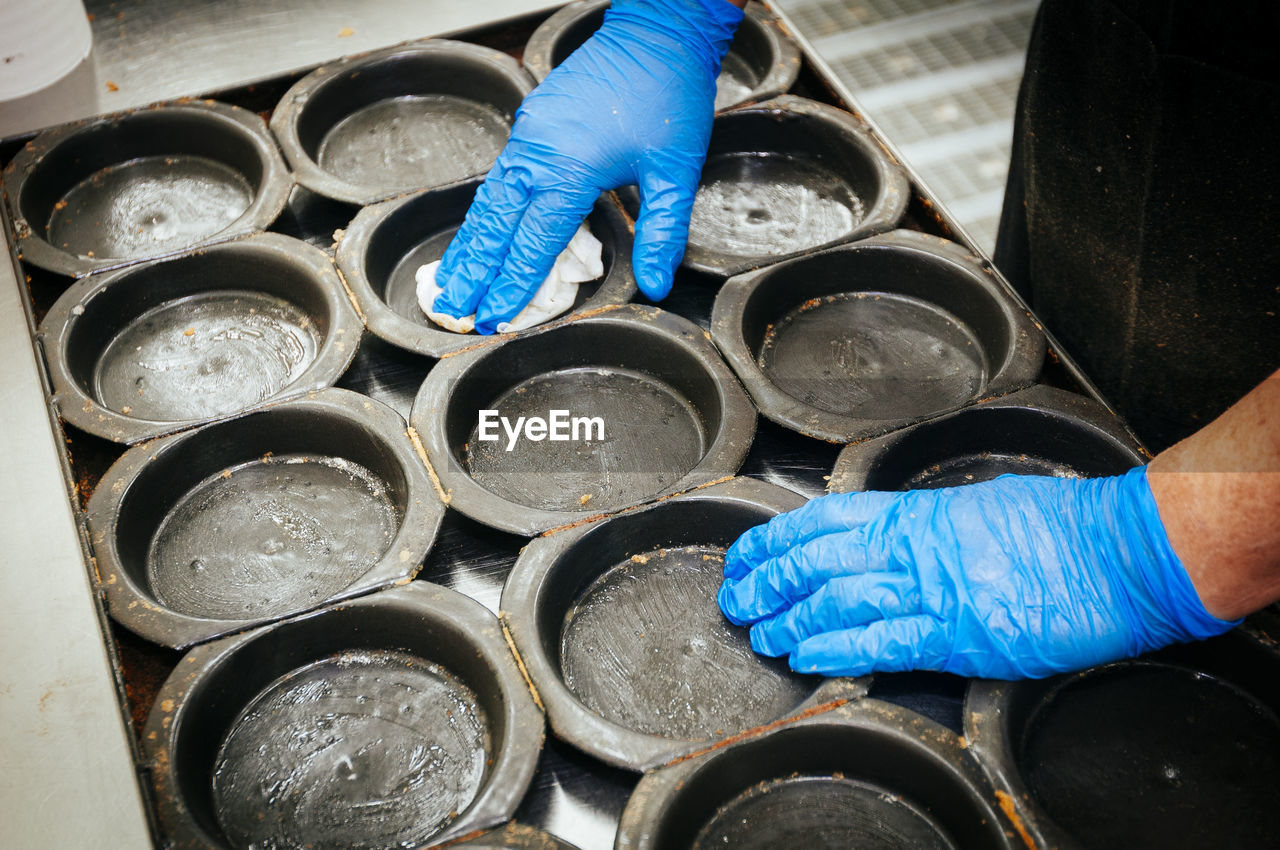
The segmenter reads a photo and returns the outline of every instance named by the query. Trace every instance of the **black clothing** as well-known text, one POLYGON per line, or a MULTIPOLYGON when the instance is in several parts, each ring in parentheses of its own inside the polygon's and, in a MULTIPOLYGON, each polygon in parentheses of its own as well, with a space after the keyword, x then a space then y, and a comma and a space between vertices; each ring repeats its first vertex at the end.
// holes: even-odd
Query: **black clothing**
POLYGON ((1143 440, 1156 452, 1205 425, 1280 366, 1280 217, 1274 212, 1280 187, 1280 3, 1188 0, 1044 0, 1036 20, 1018 104, 1011 169, 995 262, 1143 440))

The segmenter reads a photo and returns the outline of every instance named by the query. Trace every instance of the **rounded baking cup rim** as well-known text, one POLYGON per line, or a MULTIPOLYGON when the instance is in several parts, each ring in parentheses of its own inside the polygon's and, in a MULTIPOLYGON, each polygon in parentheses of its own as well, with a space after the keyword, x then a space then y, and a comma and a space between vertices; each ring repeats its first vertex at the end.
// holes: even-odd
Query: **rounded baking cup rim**
MULTIPOLYGON (((425 846, 433 846, 501 825, 514 814, 534 776, 544 740, 546 723, 504 638, 500 622, 479 603, 455 591, 426 582, 417 582, 335 605, 196 647, 187 653, 161 688, 141 734, 144 753, 150 765, 160 818, 175 848, 182 850, 223 850, 227 845, 199 821, 182 791, 184 784, 176 772, 179 737, 185 733, 189 715, 202 696, 202 687, 247 647, 260 641, 272 642, 331 620, 377 615, 389 609, 420 620, 430 628, 447 629, 473 648, 478 661, 490 672, 497 685, 505 740, 477 797, 452 823, 428 839, 425 846)), ((359 629, 349 632, 351 648, 403 650, 404 646, 370 647, 361 645, 359 629)))
POLYGON ((1048 431, 1071 434, 1109 451, 1116 462, 1116 468, 1107 474, 1119 474, 1131 467, 1144 464, 1149 460, 1139 444, 1120 419, 1098 401, 1041 383, 1032 386, 882 435, 846 446, 839 454, 828 485, 828 491, 834 493, 889 489, 873 481, 879 464, 896 453, 913 447, 916 441, 929 436, 944 437, 949 427, 971 421, 978 422, 989 416, 999 416, 1006 412, 1040 418, 1040 428, 1031 434, 1038 437, 1048 431))
MULTIPOLYGON (((848 112, 805 98, 792 95, 782 95, 766 101, 739 107, 717 114, 712 132, 711 155, 715 155, 717 135, 730 132, 722 128, 748 119, 777 123, 791 121, 816 125, 855 151, 872 170, 878 185, 876 197, 866 203, 866 213, 854 228, 822 244, 779 253, 748 256, 724 252, 690 242, 687 246, 682 261, 682 266, 693 271, 724 279, 756 269, 767 268, 785 261, 889 231, 898 226, 905 214, 911 197, 911 183, 901 167, 870 133, 860 119, 848 112)), ((634 187, 622 189, 623 201, 634 207, 638 206, 638 196, 634 187)), ((740 150, 747 153, 756 149, 749 145, 740 150)), ((736 151, 731 143, 729 153, 736 151)))
MULTIPOLYGON (((851 736, 856 742, 861 736, 873 740, 877 746, 910 751, 912 757, 927 763, 935 778, 944 777, 953 789, 961 790, 967 807, 972 809, 974 828, 983 832, 981 847, 1008 850, 1022 846, 1015 829, 992 802, 986 777, 959 737, 941 725, 913 711, 872 698, 864 697, 766 730, 678 761, 643 776, 622 813, 615 846, 620 850, 657 850, 672 843, 664 832, 668 827, 668 815, 700 787, 699 776, 715 771, 720 764, 743 758, 743 753, 755 752, 754 762, 760 763, 764 753, 780 748, 788 735, 817 736, 827 740, 851 736)), ((699 806, 713 812, 762 780, 756 778, 730 790, 723 801, 699 806)), ((765 777, 763 781, 788 778, 801 770, 792 763, 765 777)), ((842 772, 849 778, 859 778, 866 763, 859 759, 842 772)), ((929 802, 904 794, 930 810, 929 802)), ((694 836, 679 836, 677 840, 691 841, 694 836)), ((895 795, 899 792, 895 786, 886 790, 895 795)))
POLYGON ((427 462, 440 485, 443 498, 450 507, 491 528, 532 537, 555 528, 641 504, 734 475, 749 451, 755 432, 755 412, 750 399, 700 327, 685 319, 652 307, 628 304, 544 325, 525 334, 444 357, 429 372, 414 401, 409 423, 421 442, 427 462), (488 356, 507 346, 545 346, 554 351, 556 334, 563 329, 586 327, 607 331, 610 327, 651 335, 693 357, 714 384, 721 413, 714 436, 698 464, 662 491, 630 500, 628 504, 604 511, 584 506, 581 510, 549 510, 512 502, 488 490, 474 480, 455 455, 449 439, 446 421, 454 388, 474 370, 482 369, 488 356))
MULTIPOLYGON (((898 230, 782 262, 730 278, 723 284, 715 299, 711 319, 711 337, 754 400, 761 414, 785 428, 831 443, 845 443, 882 434, 961 409, 983 399, 997 396, 1030 386, 1041 372, 1047 342, 1037 323, 1001 287, 990 270, 979 259, 953 242, 913 231, 898 230), (779 387, 764 373, 746 340, 743 328, 745 313, 752 296, 775 275, 790 273, 812 262, 830 263, 846 255, 852 259, 870 250, 904 252, 941 265, 985 299, 1009 334, 1003 351, 983 351, 997 364, 976 396, 958 404, 916 416, 874 419, 837 413, 807 404, 779 387)), ((861 286, 851 279, 839 292, 857 291, 894 292, 879 279, 861 286)))
MULTIPOLYGON (((504 586, 501 602, 503 618, 530 677, 543 702, 550 725, 558 737, 582 751, 610 765, 641 773, 750 730, 729 729, 719 736, 698 739, 670 737, 638 731, 593 712, 566 686, 558 661, 546 650, 541 635, 545 628, 560 624, 544 622, 549 615, 543 612, 551 578, 567 555, 588 535, 609 536, 612 523, 630 523, 656 512, 678 511, 693 501, 726 502, 777 514, 800 507, 807 500, 792 491, 759 480, 739 477, 536 538, 523 549, 504 586)), ((817 681, 807 697, 780 715, 765 722, 770 724, 801 715, 817 706, 865 696, 871 679, 834 678, 817 681)), ((605 573, 599 572, 587 577, 587 583, 605 573)))
POLYGON ((179 649, 294 616, 333 603, 411 580, 418 573, 436 538, 445 513, 399 415, 384 404, 354 392, 331 388, 300 398, 274 404, 129 448, 102 476, 86 508, 85 517, 108 614, 125 628, 155 643, 179 649), (159 458, 218 437, 218 431, 254 417, 271 417, 280 412, 341 420, 369 435, 389 452, 406 481, 403 517, 381 558, 344 588, 324 599, 277 614, 245 619, 198 617, 166 608, 135 580, 131 568, 126 565, 119 546, 119 522, 126 501, 134 494, 138 481, 159 458))
POLYGON ((1128 670, 1174 669, 1218 682, 1223 681, 1257 699, 1249 689, 1235 681, 1235 676, 1213 671, 1215 655, 1236 664, 1264 664, 1273 676, 1280 671, 1280 661, 1275 640, 1247 619, 1244 625, 1206 642, 1172 645, 1154 655, 1110 662, 1044 679, 1013 681, 974 679, 969 685, 964 704, 964 734, 975 757, 997 793, 1004 796, 1037 847, 1079 848, 1081 843, 1051 817, 1022 779, 1020 752, 1024 743, 1024 733, 1037 709, 1049 703, 1057 693, 1081 681, 1118 674, 1128 670), (1195 662, 1197 654, 1211 658, 1208 664, 1195 662), (1017 710, 1026 701, 1036 703, 1026 711, 1017 710))
MULTIPOLYGON (((332 261, 322 250, 299 240, 273 233, 261 233, 155 260, 149 260, 107 273, 95 274, 75 282, 58 299, 40 324, 36 338, 46 356, 52 388, 51 396, 63 421, 87 433, 128 445, 216 421, 329 387, 343 375, 357 354, 364 329, 332 261), (134 276, 169 263, 214 263, 221 254, 246 253, 292 266, 313 287, 329 316, 327 334, 317 348, 316 356, 298 378, 269 398, 239 411, 196 419, 166 421, 142 419, 106 407, 78 380, 68 359, 68 348, 93 299, 112 296, 117 288, 127 295, 134 276)), ((166 302, 163 293, 155 299, 148 290, 148 303, 133 316, 166 302)), ((219 291, 215 286, 197 291, 219 291)))
POLYGON ((417 190, 438 188, 479 177, 482 173, 443 183, 390 189, 346 180, 322 168, 308 152, 299 135, 298 124, 309 103, 331 83, 379 65, 407 59, 462 61, 496 74, 523 97, 534 88, 533 80, 515 59, 503 52, 471 43, 441 38, 430 38, 422 41, 356 55, 319 67, 295 83, 281 99, 272 114, 269 124, 299 185, 319 195, 349 204, 368 205, 417 190))
POLYGON ((18 151, 3 172, 5 192, 15 227, 17 252, 23 261, 60 275, 75 277, 162 259, 264 230, 276 220, 285 208, 294 185, 294 177, 287 167, 276 142, 262 118, 247 109, 211 100, 189 100, 162 103, 73 122, 39 134, 18 151), (28 219, 23 209, 23 196, 31 177, 38 173, 44 160, 59 147, 83 134, 114 132, 122 125, 162 120, 173 115, 211 122, 220 129, 237 135, 250 145, 262 170, 262 178, 250 205, 238 218, 221 230, 188 245, 145 256, 122 258, 95 258, 73 254, 52 245, 28 219))

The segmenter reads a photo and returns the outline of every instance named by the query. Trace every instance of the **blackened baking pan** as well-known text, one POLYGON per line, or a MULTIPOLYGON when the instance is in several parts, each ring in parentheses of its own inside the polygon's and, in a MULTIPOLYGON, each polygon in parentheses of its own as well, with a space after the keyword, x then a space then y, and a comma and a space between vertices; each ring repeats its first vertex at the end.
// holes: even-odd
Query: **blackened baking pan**
POLYGON ((349 203, 368 204, 415 189, 439 187, 485 174, 505 144, 516 109, 533 86, 530 77, 510 55, 485 47, 444 39, 433 39, 369 53, 319 68, 292 86, 277 106, 269 123, 301 185, 319 194, 349 203))
POLYGON ((804 498, 787 489, 748 478, 736 478, 641 508, 534 539, 522 552, 504 587, 501 608, 513 639, 559 738, 610 764, 641 771, 744 731, 791 715, 811 705, 865 694, 865 682, 798 675, 789 671, 784 660, 766 659, 753 653, 746 631, 727 623, 716 604, 726 549, 741 533, 775 515, 802 506, 804 498))
POLYGON ((182 250, 213 241, 267 228, 284 209, 293 181, 263 120, 246 109, 212 101, 188 101, 149 107, 68 124, 37 136, 16 154, 4 171, 4 183, 22 260, 70 277, 182 250))
POLYGON ((440 481, 450 506, 491 527, 527 536, 733 475, 750 449, 756 417, 748 397, 700 328, 684 319, 651 307, 623 305, 586 316, 563 320, 506 341, 447 356, 431 369, 414 402, 410 420, 440 481))
MULTIPOLYGON (((337 250, 337 261, 374 334, 400 347, 435 357, 479 343, 483 337, 455 333, 433 323, 419 307, 415 274, 417 267, 440 259, 466 215, 479 183, 469 182, 363 208, 345 230, 337 250)), ((610 195, 605 194, 596 203, 586 222, 603 246, 604 277, 579 285, 574 311, 627 302, 637 290, 631 267, 632 239, 627 220, 610 195)))
POLYGON ((331 385, 344 372, 357 352, 363 328, 331 261, 319 248, 278 234, 261 234, 202 248, 176 258, 153 261, 76 281, 57 301, 41 324, 38 338, 47 359, 56 403, 63 419, 82 430, 117 442, 132 443, 251 408, 263 403, 331 385))
POLYGON ((966 701, 966 737, 996 786, 1009 797, 1038 846, 1062 848, 1165 848, 1200 847, 1273 848, 1280 845, 1280 674, 1280 655, 1240 629, 1203 643, 1181 645, 1139 659, 1108 664, 1064 676, 1020 682, 974 681, 966 701))
POLYGON ((895 228, 906 210, 911 185, 901 169, 853 115, 823 104, 788 95, 717 115, 693 210, 683 264, 689 268, 723 278, 827 246, 848 242, 895 228))
POLYGON ((915 712, 872 699, 863 699, 650 773, 640 781, 622 816, 615 846, 619 850, 740 848, 804 848, 810 850, 918 848, 995 850, 1014 847, 1013 831, 994 808, 984 778, 956 735, 915 712))
POLYGON ((1006 473, 1063 477, 1093 477, 1117 474, 1147 461, 1138 444, 1116 416, 1092 399, 1052 387, 1039 385, 844 448, 839 456, 829 483, 830 492, 929 489, 986 481, 1006 473))
POLYGON ((533 776, 544 733, 544 721, 506 645, 499 622, 478 603, 446 588, 419 582, 198 647, 186 655, 161 689, 144 730, 144 748, 151 763, 161 821, 173 848, 306 847, 321 850, 425 846, 497 825, 511 816, 533 776))
MULTIPOLYGON (((783 94, 794 84, 800 69, 799 49, 782 31, 779 21, 762 3, 749 2, 728 53, 724 58, 718 79, 715 106, 717 110, 727 109, 749 101, 757 101, 783 94)), ((609 5, 608 0, 583 0, 563 7, 538 27, 528 41, 523 56, 524 67, 540 82, 599 28, 609 5)))
POLYGON ((819 439, 842 443, 885 432, 1029 385, 1040 372, 1045 350, 1045 338, 1033 321, 1005 292, 978 259, 954 243, 918 232, 899 230, 731 278, 718 292, 712 314, 712 337, 765 415, 777 423, 819 439))
POLYGON ((105 473, 88 504, 87 523, 110 615, 120 623, 148 640, 178 648, 413 578, 434 539, 444 512, 399 415, 380 403, 346 390, 330 389, 234 418, 156 440, 129 450, 105 473))

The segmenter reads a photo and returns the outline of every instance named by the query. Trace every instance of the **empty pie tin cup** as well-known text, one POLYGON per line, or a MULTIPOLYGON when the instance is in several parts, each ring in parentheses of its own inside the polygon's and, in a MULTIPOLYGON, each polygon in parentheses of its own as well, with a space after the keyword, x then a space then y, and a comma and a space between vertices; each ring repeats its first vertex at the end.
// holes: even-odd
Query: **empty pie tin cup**
POLYGON ((172 259, 153 261, 79 280, 60 297, 41 324, 38 336, 48 362, 55 401, 64 420, 80 429, 116 442, 133 443, 333 384, 355 356, 364 329, 330 259, 318 248, 278 234, 262 234, 204 248, 172 259))
POLYGON ((905 174, 858 120, 849 113, 802 98, 785 95, 766 102, 726 112, 716 118, 693 209, 683 262, 686 267, 722 278, 829 246, 858 239, 895 228, 906 210, 911 188, 905 174))
POLYGON ((761 413, 783 426, 820 439, 843 443, 891 430, 1029 385, 1040 372, 1045 350, 1045 338, 1027 313, 1013 301, 979 260, 954 243, 911 231, 896 231, 728 279, 716 297, 711 320, 713 339, 755 400, 761 413))
POLYGON ((37 136, 16 154, 3 173, 22 260, 63 275, 73 276, 180 251, 210 242, 264 229, 282 212, 294 183, 262 119, 245 109, 211 101, 191 101, 139 109, 66 125, 37 136))
POLYGON ((505 145, 516 109, 533 86, 530 77, 512 57, 493 49, 447 39, 434 39, 390 48, 321 67, 295 84, 282 98, 269 123, 301 185, 321 195, 350 203, 367 204, 412 190, 439 187, 485 174, 505 145))
POLYGON ((755 414, 749 399, 699 327, 684 319, 651 307, 624 305, 592 315, 564 320, 502 342, 444 357, 428 374, 414 402, 410 419, 451 507, 488 526, 529 536, 733 475, 749 451, 755 427, 755 414))
POLYGON ((1013 848, 1012 830, 994 809, 982 773, 953 733, 914 712, 872 699, 863 699, 780 727, 647 774, 642 778, 622 815, 615 846, 619 850, 657 850, 661 848, 802 848, 817 850, 924 848, 931 850, 1013 848))
POLYGON ((161 690, 144 729, 143 746, 151 765, 160 819, 172 847, 182 850, 212 848, 291 847, 336 850, 434 845, 500 824, 512 815, 535 771, 545 725, 493 616, 478 603, 446 588, 418 582, 195 648, 184 657, 161 690))
POLYGON ((751 479, 736 478, 635 510, 540 537, 524 548, 504 587, 501 608, 510 632, 558 737, 605 762, 633 770, 645 770, 739 733, 838 698, 851 698, 865 693, 865 682, 798 675, 789 671, 785 659, 767 659, 753 652, 746 630, 731 625, 719 611, 715 596, 723 580, 724 552, 745 530, 804 504, 806 499, 784 488, 751 479))
POLYGON ((1115 475, 1147 461, 1139 446, 1117 417, 1093 399, 1048 386, 1038 385, 951 414, 848 446, 840 453, 829 483, 830 492, 929 489, 976 483, 1007 474, 1082 478, 1115 475))
MULTIPOLYGON (((433 323, 419 307, 415 274, 421 265, 439 260, 467 214, 479 183, 469 182, 364 208, 345 230, 337 251, 337 262, 365 316, 370 332, 395 345, 434 357, 485 342, 486 337, 452 332, 433 323)), ((637 289, 631 266, 632 239, 627 220, 610 195, 602 195, 586 220, 591 232, 602 243, 603 277, 578 285, 574 312, 629 301, 637 289)))
MULTIPOLYGON (((716 111, 726 109, 750 101, 758 101, 782 94, 794 84, 800 70, 800 51, 783 32, 778 19, 761 3, 749 2, 729 50, 722 61, 715 101, 716 111)), ((608 0, 586 0, 567 5, 548 18, 530 37, 522 57, 525 68, 540 82, 600 28, 609 5, 608 0)))
POLYGON ((1206 642, 1176 646, 1142 658, 1102 665, 1074 674, 1020 682, 974 681, 966 701, 966 737, 995 785, 1013 800, 1026 828, 1040 846, 1065 848, 1276 847, 1280 826, 1280 658, 1274 650, 1240 629, 1206 642))
POLYGON ((88 504, 86 519, 109 614, 124 626, 153 642, 179 648, 411 579, 431 546, 444 512, 400 417, 387 406, 350 391, 332 389, 153 441, 127 451, 103 476, 88 504))

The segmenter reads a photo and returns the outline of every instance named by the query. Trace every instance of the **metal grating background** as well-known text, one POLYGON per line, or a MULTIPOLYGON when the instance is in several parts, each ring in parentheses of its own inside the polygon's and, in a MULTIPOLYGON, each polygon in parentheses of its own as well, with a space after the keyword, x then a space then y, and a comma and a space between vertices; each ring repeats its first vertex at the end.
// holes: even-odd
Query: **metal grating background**
POLYGON ((1027 43, 1038 0, 774 0, 850 89, 869 115, 899 149, 929 187, 986 252, 993 251, 1009 158, 1015 99, 1022 72, 1027 43))

